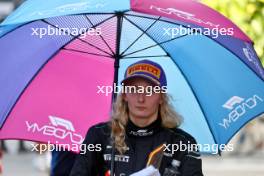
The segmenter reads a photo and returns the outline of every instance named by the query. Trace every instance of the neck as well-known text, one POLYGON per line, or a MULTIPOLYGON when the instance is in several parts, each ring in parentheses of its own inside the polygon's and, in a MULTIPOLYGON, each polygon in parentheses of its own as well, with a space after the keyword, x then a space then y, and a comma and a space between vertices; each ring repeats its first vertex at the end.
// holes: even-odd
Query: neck
POLYGON ((132 114, 129 115, 130 119, 136 126, 141 127, 145 127, 149 125, 156 120, 157 120, 158 116, 158 111, 152 115, 148 118, 137 117, 132 115, 132 114))

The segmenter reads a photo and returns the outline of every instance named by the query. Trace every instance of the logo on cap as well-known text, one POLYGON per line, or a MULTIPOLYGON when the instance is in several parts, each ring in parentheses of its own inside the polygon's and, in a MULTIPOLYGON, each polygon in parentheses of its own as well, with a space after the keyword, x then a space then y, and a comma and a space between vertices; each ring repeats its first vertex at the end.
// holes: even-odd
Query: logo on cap
POLYGON ((134 65, 128 68, 127 71, 127 77, 139 72, 142 72, 147 73, 152 75, 158 79, 159 79, 161 74, 161 70, 157 67, 153 66, 155 65, 145 64, 137 64, 135 65, 134 65))

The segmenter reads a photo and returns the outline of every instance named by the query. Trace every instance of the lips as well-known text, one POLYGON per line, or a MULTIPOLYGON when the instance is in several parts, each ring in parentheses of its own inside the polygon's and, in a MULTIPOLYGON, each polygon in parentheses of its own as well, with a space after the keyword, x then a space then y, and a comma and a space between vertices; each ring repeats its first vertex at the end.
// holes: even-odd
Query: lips
POLYGON ((135 107, 139 110, 142 110, 140 111, 147 109, 144 107, 135 107))

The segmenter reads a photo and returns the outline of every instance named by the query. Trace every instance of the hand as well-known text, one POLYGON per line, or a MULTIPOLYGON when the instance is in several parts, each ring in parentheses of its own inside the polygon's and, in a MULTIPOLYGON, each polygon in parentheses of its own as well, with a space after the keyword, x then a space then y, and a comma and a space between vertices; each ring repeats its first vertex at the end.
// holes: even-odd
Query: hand
POLYGON ((132 174, 132 175, 129 176, 160 176, 160 174, 158 170, 151 165, 149 166, 148 167, 137 172, 132 174))

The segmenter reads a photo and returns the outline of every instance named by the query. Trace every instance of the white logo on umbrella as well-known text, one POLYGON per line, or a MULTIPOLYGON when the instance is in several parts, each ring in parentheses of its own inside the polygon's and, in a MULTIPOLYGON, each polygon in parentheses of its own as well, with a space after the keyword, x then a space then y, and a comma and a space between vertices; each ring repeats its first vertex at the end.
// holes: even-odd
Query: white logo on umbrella
POLYGON ((151 5, 150 8, 152 10, 156 10, 162 13, 164 13, 170 15, 175 15, 180 18, 182 18, 186 20, 188 20, 199 23, 202 23, 206 25, 210 25, 209 26, 218 28, 220 26, 219 24, 215 24, 209 21, 205 21, 196 17, 195 14, 190 13, 179 10, 175 8, 165 8, 157 7, 153 5, 151 5))
POLYGON ((74 132, 75 130, 72 123, 70 121, 57 117, 53 116, 49 116, 49 118, 52 124, 57 127, 58 126, 64 126, 66 129, 74 132))
POLYGON ((33 133, 38 133, 45 136, 52 136, 59 139, 63 140, 68 139, 74 144, 80 144, 83 142, 84 138, 81 134, 76 133, 73 125, 71 121, 61 118, 53 116, 49 116, 50 121, 52 125, 40 125, 37 123, 31 123, 28 121, 26 121, 27 131, 33 133))
POLYGON ((244 98, 238 97, 239 96, 234 96, 228 100, 223 106, 225 108, 232 110, 233 109, 235 104, 238 104, 242 102, 243 100, 244 102, 244 98))
POLYGON ((254 60, 254 56, 248 48, 243 48, 243 51, 245 55, 250 62, 253 62, 254 60))
POLYGON ((224 118, 221 123, 218 123, 219 125, 225 129, 228 129, 232 123, 234 123, 251 110, 258 106, 261 101, 263 104, 263 98, 257 95, 254 95, 254 96, 247 99, 238 96, 234 96, 227 101, 223 106, 225 108, 231 110, 231 112, 229 112, 228 117, 224 118))
POLYGON ((84 10, 92 7, 95 8, 103 8, 106 4, 99 3, 92 6, 90 3, 91 2, 82 2, 78 3, 74 3, 60 6, 55 9, 61 12, 67 11, 71 11, 84 10))
POLYGON ((245 55, 249 62, 251 62, 259 72, 262 76, 264 79, 264 72, 260 62, 259 61, 256 57, 256 56, 253 50, 250 45, 251 44, 249 44, 245 42, 246 47, 241 49, 243 49, 244 56, 245 55))
POLYGON ((56 13, 73 12, 85 10, 92 9, 96 9, 105 7, 108 4, 106 3, 102 3, 92 4, 91 1, 87 1, 89 2, 83 2, 68 4, 56 7, 56 8, 48 10, 36 11, 30 14, 29 16, 33 16, 38 15, 42 16, 55 14, 56 13))

